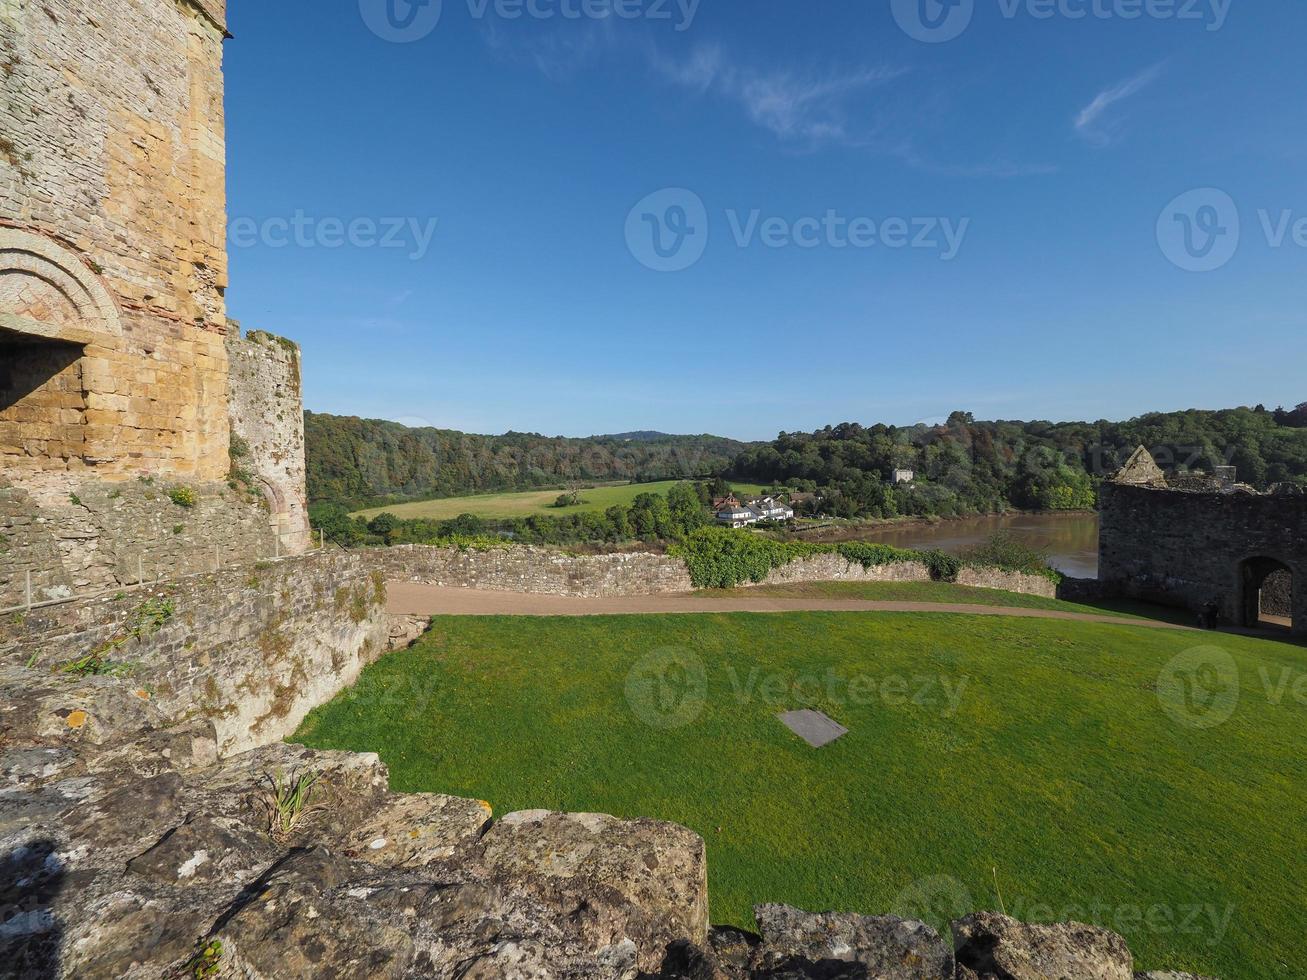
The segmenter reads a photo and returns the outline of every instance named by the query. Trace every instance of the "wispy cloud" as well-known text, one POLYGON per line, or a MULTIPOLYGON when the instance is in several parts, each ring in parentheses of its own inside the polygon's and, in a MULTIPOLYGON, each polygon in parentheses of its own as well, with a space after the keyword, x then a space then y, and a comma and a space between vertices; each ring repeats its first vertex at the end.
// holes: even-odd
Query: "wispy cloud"
POLYGON ((1165 64, 1157 64, 1122 82, 1101 92, 1078 113, 1074 123, 1077 134, 1093 146, 1105 147, 1115 141, 1119 133, 1119 125, 1106 117, 1109 110, 1115 105, 1139 93, 1155 81, 1161 74, 1165 64))
POLYGON ((685 61, 671 61, 652 49, 650 60, 655 70, 668 82, 702 93, 710 93, 741 106, 751 121, 784 140, 809 144, 858 142, 862 137, 849 129, 847 100, 854 95, 888 83, 906 74, 908 70, 886 64, 818 75, 778 70, 761 71, 732 64, 718 46, 700 46, 685 61))
POLYGON ((610 19, 591 19, 579 25, 568 24, 566 29, 541 27, 533 23, 531 31, 501 29, 494 19, 489 19, 481 34, 492 52, 507 60, 531 65, 552 81, 560 81, 588 67, 598 59, 620 47, 623 35, 610 19))

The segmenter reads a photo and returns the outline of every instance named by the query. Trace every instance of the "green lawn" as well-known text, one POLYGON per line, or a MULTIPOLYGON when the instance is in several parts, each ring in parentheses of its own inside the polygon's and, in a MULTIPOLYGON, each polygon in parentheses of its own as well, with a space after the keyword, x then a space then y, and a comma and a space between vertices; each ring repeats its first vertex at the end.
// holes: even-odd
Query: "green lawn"
POLYGON ((902 602, 922 602, 1012 607, 1158 620, 1192 626, 1196 618, 1190 612, 1125 600, 1106 600, 1100 603, 1088 604, 998 590, 970 587, 944 582, 845 582, 825 581, 718 590, 708 589, 693 593, 701 598, 753 597, 839 599, 902 602))
POLYGON ((400 791, 436 791, 490 800, 498 813, 540 807, 660 817, 690 826, 708 840, 713 922, 752 925, 751 904, 777 900, 813 910, 900 911, 936 921, 967 906, 998 907, 1024 919, 1096 921, 1126 934, 1141 969, 1180 969, 1228 978, 1284 978, 1307 963, 1307 938, 1299 927, 1307 897, 1307 857, 1301 834, 1307 810, 1307 707, 1293 699, 1293 681, 1307 673, 1307 651, 1284 642, 1122 626, 933 614, 806 613, 574 618, 440 618, 417 647, 390 655, 366 671, 356 688, 310 715, 296 738, 312 746, 380 752, 400 791), (1215 728, 1182 726, 1163 709, 1158 680, 1171 658, 1202 643, 1226 649, 1240 673, 1241 697, 1231 717, 1215 728), (822 709, 852 730, 843 740, 814 751, 781 727, 775 713, 804 705, 822 709), (671 670, 663 687, 645 683, 671 650, 685 670, 671 670), (685 711, 681 728, 650 726, 678 706, 685 711), (1278 704, 1261 675, 1290 682, 1278 704))
MULTIPOLYGON (((466 514, 492 519, 524 517, 536 514, 568 515, 589 511, 603 511, 614 505, 630 505, 639 494, 646 493, 664 494, 678 481, 665 481, 656 483, 609 485, 581 491, 583 503, 579 506, 560 509, 552 506, 563 491, 559 489, 476 495, 400 504, 358 512, 358 516, 370 519, 384 512, 389 512, 400 518, 446 520, 466 514)), ((765 488, 756 485, 732 484, 737 495, 761 494, 765 488)))

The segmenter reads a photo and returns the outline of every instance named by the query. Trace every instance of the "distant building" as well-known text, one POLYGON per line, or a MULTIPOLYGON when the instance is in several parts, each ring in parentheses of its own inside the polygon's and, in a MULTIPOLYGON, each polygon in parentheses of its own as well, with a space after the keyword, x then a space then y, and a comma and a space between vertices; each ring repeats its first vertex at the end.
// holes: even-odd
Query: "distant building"
POLYGON ((892 479, 895 484, 912 484, 915 480, 915 471, 910 469, 894 469, 892 479))
POLYGON ((714 499, 713 504, 714 513, 720 511, 730 508, 738 508, 742 506, 741 502, 733 495, 714 499))
POLYGON ((1165 474, 1145 448, 1140 448, 1114 477, 1100 487, 1099 580, 1110 593, 1189 609, 1195 612, 1219 609, 1219 622, 1240 626, 1286 625, 1299 635, 1307 635, 1307 496, 1288 487, 1262 494, 1237 481, 1237 474, 1227 467, 1216 474, 1165 474))
POLYGON ((716 510, 716 520, 718 524, 738 528, 742 528, 757 522, 759 517, 749 508, 737 502, 733 504, 726 504, 716 510))
POLYGON ((716 520, 719 524, 736 528, 746 527, 764 521, 791 521, 795 515, 793 508, 776 498, 769 496, 751 501, 743 506, 738 501, 727 503, 732 497, 722 501, 723 505, 715 508, 716 520))

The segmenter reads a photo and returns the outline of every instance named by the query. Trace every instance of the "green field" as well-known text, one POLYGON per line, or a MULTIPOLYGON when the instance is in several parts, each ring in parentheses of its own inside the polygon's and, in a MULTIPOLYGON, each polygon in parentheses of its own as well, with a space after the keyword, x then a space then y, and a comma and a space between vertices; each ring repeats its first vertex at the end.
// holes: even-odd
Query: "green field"
MULTIPOLYGON (((585 512, 601 512, 615 505, 630 505, 639 494, 648 493, 664 495, 678 481, 666 481, 654 483, 609 485, 581 491, 582 505, 557 509, 553 504, 564 490, 558 489, 466 496, 400 504, 361 511, 356 515, 370 519, 384 512, 389 512, 402 519, 450 520, 466 513, 489 519, 526 517, 534 514, 567 515, 585 512)), ((762 494, 764 487, 747 484, 731 484, 738 495, 762 494)))
POLYGON ((1188 626, 1194 625, 1194 615, 1188 612, 1129 600, 1109 600, 1088 604, 992 589, 971 587, 940 581, 918 582, 859 582, 820 581, 727 589, 704 589, 693 594, 702 598, 801 598, 961 604, 1039 609, 1094 615, 1152 619, 1188 626))
POLYGON ((1298 927, 1307 898, 1307 855, 1300 836, 1307 811, 1307 705, 1294 698, 1294 682, 1307 674, 1307 650, 1284 642, 1184 631, 1058 621, 935 614, 802 613, 571 618, 439 618, 419 644, 368 667, 356 688, 311 714, 295 738, 315 747, 380 752, 397 790, 442 792, 490 800, 498 813, 540 807, 665 818, 692 827, 708 841, 713 922, 750 926, 752 903, 778 900, 809 909, 908 914, 935 922, 977 908, 1003 908, 1020 919, 1097 921, 1126 935, 1140 969, 1174 969, 1231 978, 1296 976, 1307 956, 1307 938, 1298 927), (1238 672, 1239 698, 1227 720, 1210 728, 1183 723, 1196 706, 1172 680, 1190 673, 1165 669, 1178 654, 1216 643, 1238 672), (775 714, 798 707, 817 707, 851 729, 846 738, 814 751, 782 727, 775 714))

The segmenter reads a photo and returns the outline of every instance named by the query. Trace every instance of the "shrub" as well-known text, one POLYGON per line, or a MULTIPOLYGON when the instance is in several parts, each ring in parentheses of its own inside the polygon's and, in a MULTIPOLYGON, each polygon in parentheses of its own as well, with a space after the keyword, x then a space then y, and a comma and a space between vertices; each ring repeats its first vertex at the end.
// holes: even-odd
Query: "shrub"
POLYGON ((1063 576, 1049 565, 1048 553, 1032 547, 1010 531, 999 531, 984 543, 965 553, 962 560, 965 566, 981 568, 996 568, 1004 571, 1042 576, 1059 584, 1063 576))
POLYGON ((198 503, 198 495, 194 489, 187 487, 175 487, 169 491, 168 495, 170 500, 176 505, 187 509, 194 508, 198 503))
POLYGON ((947 556, 928 554, 868 542, 850 542, 837 545, 819 545, 800 542, 780 542, 744 531, 709 527, 693 532, 682 543, 671 547, 669 553, 685 561, 693 583, 697 588, 731 588, 746 582, 761 583, 774 570, 801 559, 822 554, 838 554, 848 561, 869 568, 889 564, 921 561, 930 567, 933 576, 946 580, 956 579, 957 568, 949 569, 947 556))

